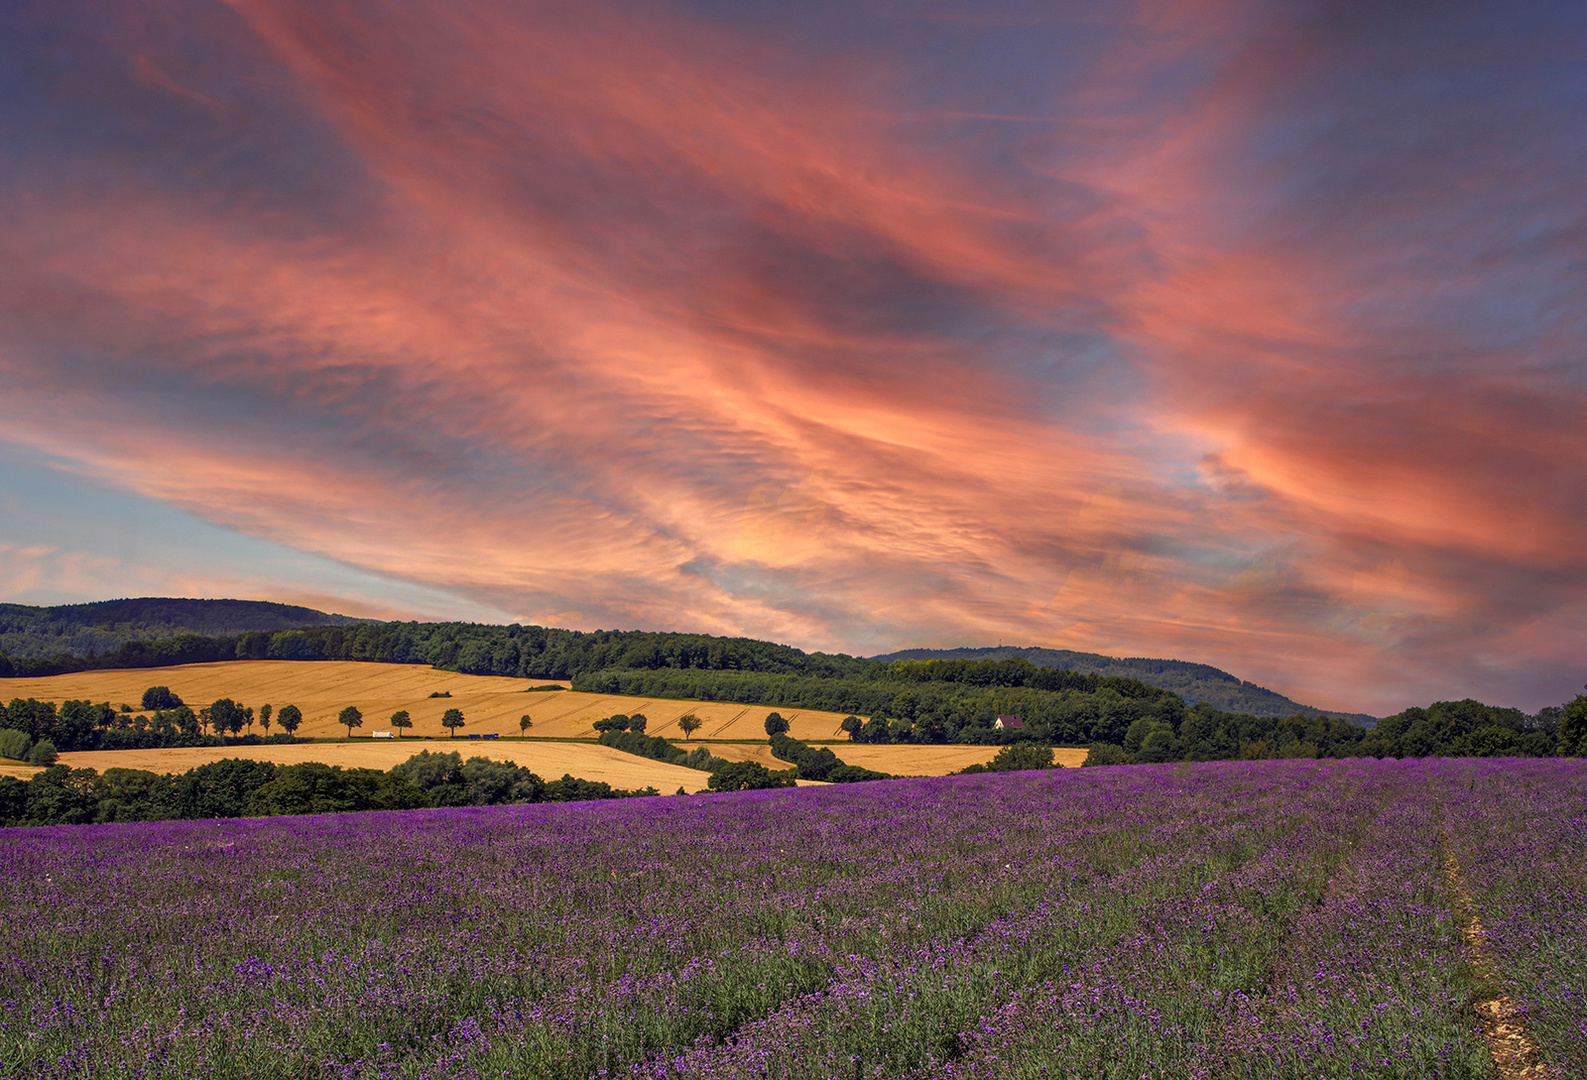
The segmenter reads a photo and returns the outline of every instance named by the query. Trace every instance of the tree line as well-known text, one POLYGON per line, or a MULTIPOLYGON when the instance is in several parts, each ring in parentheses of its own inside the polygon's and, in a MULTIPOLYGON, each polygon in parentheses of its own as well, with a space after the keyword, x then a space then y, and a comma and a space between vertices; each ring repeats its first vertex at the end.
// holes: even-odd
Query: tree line
POLYGON ((600 733, 598 741, 602 745, 633 755, 710 773, 728 764, 726 760, 714 757, 706 746, 697 746, 687 751, 673 744, 663 737, 645 735, 647 720, 643 714, 618 714, 595 722, 592 727, 600 733))
MULTIPOLYGON (((438 669, 470 674, 531 678, 574 679, 609 670, 755 672, 813 677, 921 680, 920 670, 940 664, 942 673, 924 676, 931 681, 953 680, 963 674, 958 661, 901 661, 896 664, 841 654, 807 653, 794 647, 755 639, 668 632, 598 630, 589 632, 516 624, 387 622, 352 622, 216 635, 184 633, 126 641, 111 649, 83 654, 64 651, 49 655, 0 655, 0 677, 34 677, 102 669, 130 669, 237 660, 330 660, 428 664, 438 669)), ((1034 672, 1058 672, 1020 659, 1014 666, 970 662, 969 681, 985 681, 993 671, 1019 670, 1026 681, 1010 683, 1058 688, 1034 672)), ((1124 685, 1135 680, 1063 672, 1056 676, 1063 685, 1124 685)))
POLYGON ((102 772, 56 764, 24 780, 0 776, 0 826, 77 824, 243 817, 611 799, 657 795, 657 789, 627 790, 569 775, 547 782, 525 767, 478 757, 463 760, 459 754, 424 751, 387 771, 310 763, 287 765, 244 759, 227 759, 198 766, 178 775, 115 767, 102 772))
MULTIPOLYGON (((206 746, 254 745, 294 742, 304 717, 298 706, 289 703, 276 710, 268 702, 255 709, 225 696, 195 711, 166 686, 151 686, 141 695, 141 712, 124 703, 117 709, 107 702, 94 704, 86 700, 68 700, 58 707, 54 702, 17 698, 0 707, 0 757, 49 765, 59 751, 143 749, 206 746), (263 738, 252 731, 256 721, 263 728, 263 738), (272 724, 282 731, 270 734, 272 724)), ((351 704, 339 712, 336 722, 346 727, 349 738, 364 722, 363 712, 351 704)), ((462 710, 449 707, 440 721, 452 737, 467 724, 462 710)), ((397 710, 386 721, 400 736, 414 725, 407 710, 397 710)), ((526 714, 520 721, 520 730, 527 731, 533 723, 526 714)))
POLYGON ((798 778, 833 783, 847 783, 891 779, 891 774, 844 763, 830 747, 815 747, 780 732, 770 734, 771 749, 774 756, 793 765, 798 778))
POLYGON ((1085 765, 1100 765, 1205 760, 1364 757, 1390 758, 1445 757, 1512 757, 1587 756, 1587 695, 1579 695, 1566 705, 1546 708, 1533 717, 1517 709, 1487 705, 1471 699, 1438 702, 1383 718, 1370 730, 1332 718, 1299 716, 1273 718, 1223 713, 1204 703, 1191 707, 1178 725, 1143 719, 1132 724, 1121 741, 1093 741, 1085 765))

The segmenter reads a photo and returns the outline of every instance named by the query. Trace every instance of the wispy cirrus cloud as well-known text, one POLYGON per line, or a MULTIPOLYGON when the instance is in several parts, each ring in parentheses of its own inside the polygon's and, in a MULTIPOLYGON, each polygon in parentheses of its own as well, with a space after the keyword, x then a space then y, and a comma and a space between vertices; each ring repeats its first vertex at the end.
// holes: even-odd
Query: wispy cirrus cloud
POLYGON ((852 651, 1003 639, 1209 661, 1315 701, 1378 710, 1467 692, 1537 708, 1575 685, 1587 582, 1580 356, 1582 81, 1566 67, 1572 16, 1551 9, 1363 14, 1349 5, 1143 4, 1133 9, 948 7, 915 19, 877 8, 793 14, 707 5, 290 3, 40 4, 13 15, 25 74, 0 96, 22 139, 0 155, 0 371, 6 439, 71 461, 73 469, 242 533, 544 622, 730 631, 852 651))

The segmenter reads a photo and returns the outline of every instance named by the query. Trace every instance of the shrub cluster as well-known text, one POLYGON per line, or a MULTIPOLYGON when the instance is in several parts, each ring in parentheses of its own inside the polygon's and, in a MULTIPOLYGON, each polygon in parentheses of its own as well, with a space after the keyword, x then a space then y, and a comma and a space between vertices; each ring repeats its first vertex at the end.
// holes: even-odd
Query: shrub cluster
POLYGON ((723 792, 794 787, 797 783, 792 771, 774 772, 757 762, 745 761, 723 763, 711 773, 708 783, 709 790, 723 792))
POLYGON ((975 774, 987 772, 1022 771, 1055 768, 1052 749, 1048 745, 1032 742, 1021 742, 1004 746, 992 760, 985 764, 973 764, 960 771, 960 774, 975 774))

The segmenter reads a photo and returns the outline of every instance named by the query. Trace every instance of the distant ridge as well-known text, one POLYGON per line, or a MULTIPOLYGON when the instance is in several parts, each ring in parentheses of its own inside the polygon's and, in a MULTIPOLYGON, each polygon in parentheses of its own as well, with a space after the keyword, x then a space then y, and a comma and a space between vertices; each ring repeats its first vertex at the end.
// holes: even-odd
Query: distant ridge
POLYGON ((1303 705, 1273 691, 1246 681, 1209 665, 1168 659, 1118 658, 1089 653, 1033 647, 1024 648, 1000 646, 902 650, 873 657, 879 661, 948 659, 995 660, 1022 657, 1034 665, 1102 675, 1134 678, 1147 684, 1174 692, 1191 704, 1204 701, 1223 711, 1267 717, 1327 715, 1368 726, 1375 726, 1377 718, 1367 714, 1346 713, 1303 705))
POLYGON ((369 621, 299 606, 263 601, 224 599, 138 598, 46 607, 0 603, 0 653, 18 657, 83 656, 111 652, 131 640, 157 640, 189 634, 218 638, 256 631, 274 632, 308 626, 347 625, 369 621))

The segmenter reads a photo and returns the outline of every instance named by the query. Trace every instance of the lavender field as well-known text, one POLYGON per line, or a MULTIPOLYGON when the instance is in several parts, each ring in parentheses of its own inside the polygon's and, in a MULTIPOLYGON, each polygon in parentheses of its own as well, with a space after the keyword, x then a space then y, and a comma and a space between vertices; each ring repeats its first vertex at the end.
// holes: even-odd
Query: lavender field
POLYGON ((1587 1076, 1587 765, 1577 760, 1363 760, 1149 766, 980 775, 729 795, 331 816, 0 831, 0 1075, 22 1077, 641 1077, 645 1078, 1496 1077, 1471 1004, 1505 992, 1523 1008, 1543 1056, 1566 1076, 1587 1076), (1457 864, 1494 956, 1488 971, 1468 961, 1449 866, 1457 864))

